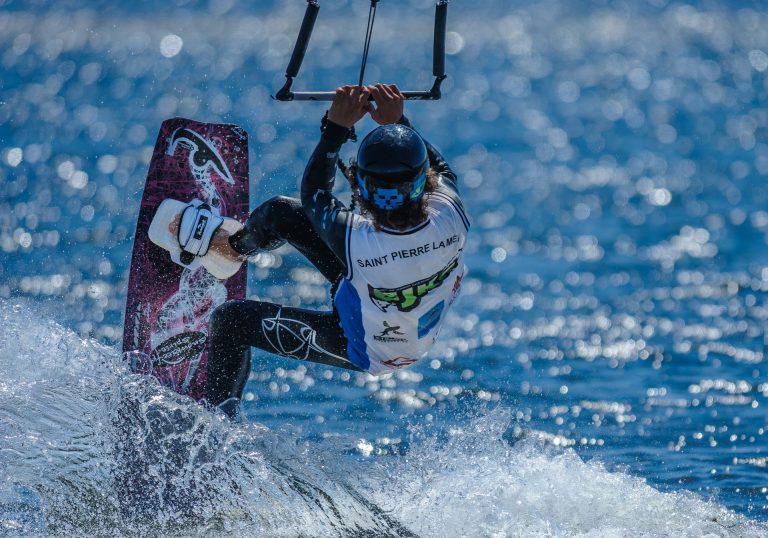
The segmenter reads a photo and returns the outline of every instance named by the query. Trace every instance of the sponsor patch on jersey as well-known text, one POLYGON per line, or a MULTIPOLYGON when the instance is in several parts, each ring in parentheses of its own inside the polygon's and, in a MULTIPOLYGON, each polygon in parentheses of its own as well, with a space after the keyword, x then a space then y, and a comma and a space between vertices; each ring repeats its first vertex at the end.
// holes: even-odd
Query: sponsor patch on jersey
POLYGON ((459 293, 461 286, 462 281, 464 274, 463 276, 463 273, 457 276, 452 289, 452 293, 455 297, 459 293))
POLYGON ((441 301, 418 319, 418 338, 420 339, 426 336, 438 323, 445 306, 445 301, 441 301))
POLYGON ((412 358, 400 356, 381 362, 386 366, 393 369, 397 369, 407 367, 418 361, 412 358))
POLYGON ((405 338, 401 337, 405 334, 399 331, 400 326, 392 326, 386 321, 384 321, 384 330, 379 334, 373 337, 375 341, 382 342, 387 342, 404 343, 409 341, 405 338))
POLYGON ((458 265, 458 257, 451 260, 445 267, 433 275, 417 282, 398 288, 391 289, 377 288, 368 285, 369 295, 372 301, 382 312, 386 312, 389 307, 395 305, 399 311, 408 312, 417 307, 421 302, 422 298, 435 289, 441 286, 458 265))

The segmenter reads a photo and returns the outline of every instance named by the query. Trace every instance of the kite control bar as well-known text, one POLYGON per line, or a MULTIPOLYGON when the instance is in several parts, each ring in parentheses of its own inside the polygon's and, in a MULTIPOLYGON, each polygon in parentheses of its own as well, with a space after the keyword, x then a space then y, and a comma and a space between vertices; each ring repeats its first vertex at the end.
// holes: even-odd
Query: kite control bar
MULTIPOLYGON (((308 45, 320 7, 317 0, 307 0, 307 6, 301 26, 286 72, 286 82, 273 98, 280 101, 332 101, 335 96, 335 91, 297 92, 291 92, 293 80, 297 76, 305 55, 308 45)), ((441 96, 441 84, 446 77, 445 70, 445 47, 448 0, 437 0, 436 5, 433 46, 433 74, 435 78, 432 88, 426 91, 401 91, 406 100, 439 100, 441 96)), ((359 85, 363 85, 363 79, 370 43, 377 4, 380 0, 371 0, 365 44, 360 72, 359 85)))

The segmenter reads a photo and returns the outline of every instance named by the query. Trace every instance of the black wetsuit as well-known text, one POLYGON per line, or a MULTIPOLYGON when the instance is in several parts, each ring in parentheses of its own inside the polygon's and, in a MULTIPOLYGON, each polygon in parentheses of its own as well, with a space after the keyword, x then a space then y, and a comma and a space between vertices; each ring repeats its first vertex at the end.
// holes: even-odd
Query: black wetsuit
MULTIPOLYGON (((361 370, 347 359, 347 342, 336 310, 319 311, 296 308, 260 301, 243 300, 226 302, 214 311, 209 325, 208 402, 215 406, 230 398, 240 398, 250 372, 250 348, 255 347, 283 356, 355 370, 361 370)), ((332 194, 335 178, 339 150, 350 134, 348 130, 329 121, 304 171, 301 188, 301 200, 281 196, 270 199, 252 212, 243 229, 230 239, 231 246, 241 254, 249 255, 279 245, 285 240, 304 255, 324 276, 335 287, 347 272, 345 245, 350 211, 332 194)), ((430 165, 455 190, 456 176, 436 149, 427 143, 430 165)), ((409 125, 404 117, 401 123, 409 125)))

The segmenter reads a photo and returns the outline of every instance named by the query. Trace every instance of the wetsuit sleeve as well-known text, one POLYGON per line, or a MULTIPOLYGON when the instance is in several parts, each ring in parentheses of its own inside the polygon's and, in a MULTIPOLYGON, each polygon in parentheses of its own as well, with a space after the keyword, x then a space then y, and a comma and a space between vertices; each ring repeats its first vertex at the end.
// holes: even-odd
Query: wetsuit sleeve
MULTIPOLYGON (((451 190, 458 196, 458 180, 455 173, 446 161, 438 149, 422 137, 426 145, 431 168, 441 176, 441 185, 451 190)), ((413 128, 407 117, 403 116, 399 122, 401 124, 413 128)))
POLYGON ((338 156, 341 146, 347 139, 350 130, 328 121, 324 131, 305 169, 301 186, 301 199, 303 208, 317 233, 346 267, 346 242, 347 226, 352 214, 332 193, 334 186, 338 156))

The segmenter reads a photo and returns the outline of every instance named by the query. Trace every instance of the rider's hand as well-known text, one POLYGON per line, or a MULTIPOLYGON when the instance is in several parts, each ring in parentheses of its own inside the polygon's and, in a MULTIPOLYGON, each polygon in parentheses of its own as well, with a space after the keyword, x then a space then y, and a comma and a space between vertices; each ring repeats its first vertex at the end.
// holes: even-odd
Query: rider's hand
POLYGON ((332 104, 328 112, 328 120, 334 123, 347 128, 352 128, 368 111, 371 107, 369 103, 370 92, 368 88, 348 85, 336 89, 336 94, 332 104))
POLYGON ((369 112, 372 119, 381 125, 397 123, 402 118, 404 110, 404 97, 397 86, 393 84, 389 85, 377 84, 368 87, 376 106, 369 107, 369 112))

